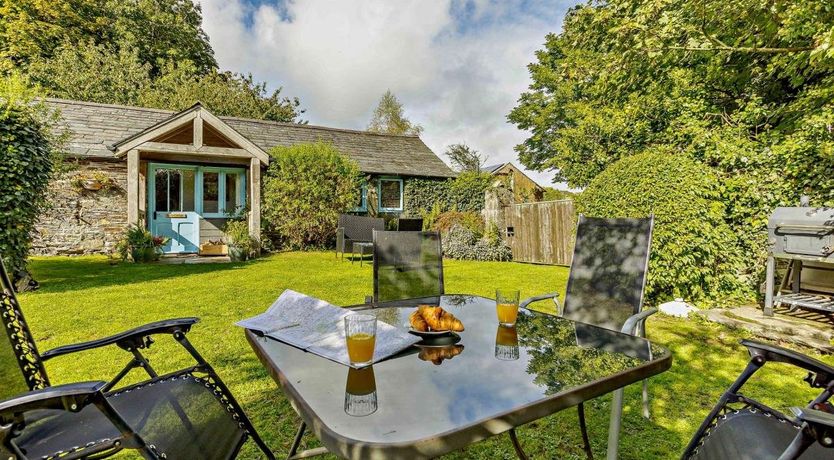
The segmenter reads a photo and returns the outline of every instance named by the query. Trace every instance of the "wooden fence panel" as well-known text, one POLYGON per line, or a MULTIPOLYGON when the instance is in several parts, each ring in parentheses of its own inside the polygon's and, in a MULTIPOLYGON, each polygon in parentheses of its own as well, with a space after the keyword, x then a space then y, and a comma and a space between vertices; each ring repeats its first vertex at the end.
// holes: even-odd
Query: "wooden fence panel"
POLYGON ((572 254, 572 250, 574 218, 574 207, 572 199, 555 201, 517 204, 508 205, 505 209, 505 219, 508 232, 507 240, 513 252, 513 261, 543 264, 570 265, 572 254), (512 228, 512 236, 509 232, 512 228))

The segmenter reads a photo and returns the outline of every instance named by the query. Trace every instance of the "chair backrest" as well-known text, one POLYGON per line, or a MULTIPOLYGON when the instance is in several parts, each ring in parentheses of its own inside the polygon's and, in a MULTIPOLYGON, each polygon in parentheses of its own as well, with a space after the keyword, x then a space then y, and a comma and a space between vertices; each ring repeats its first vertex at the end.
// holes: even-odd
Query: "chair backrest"
POLYGON ((2 261, 2 255, 0 255, 0 283, 2 287, 0 294, 0 323, 4 329, 3 337, 0 337, 0 400, 28 391, 48 387, 49 383, 46 371, 15 294, 14 287, 2 261))
POLYGON ((648 267, 653 223, 653 217, 638 219, 619 218, 615 219, 591 218, 580 215, 573 256, 564 304, 563 316, 572 320, 620 331, 625 321, 631 316, 641 311, 648 267))
POLYGON ((374 302, 381 302, 421 297, 439 296, 444 294, 444 286, 442 252, 440 234, 436 232, 425 232, 419 231, 407 232, 375 231, 373 235, 374 247, 374 302))
POLYGON ((423 231, 423 218, 398 218, 397 221, 397 231, 423 231))
POLYGON ((345 214, 341 214, 339 218, 338 226, 344 229, 344 238, 348 239, 352 241, 369 242, 373 240, 373 230, 385 230, 385 219, 366 216, 360 216, 345 214))

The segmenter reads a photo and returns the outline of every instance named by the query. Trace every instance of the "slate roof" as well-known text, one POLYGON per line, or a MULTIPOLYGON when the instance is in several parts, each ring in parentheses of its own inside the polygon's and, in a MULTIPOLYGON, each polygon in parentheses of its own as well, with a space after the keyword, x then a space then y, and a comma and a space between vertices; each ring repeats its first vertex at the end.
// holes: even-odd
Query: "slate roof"
POLYGON ((504 166, 507 163, 502 163, 493 165, 487 166, 485 166, 480 168, 481 172, 489 173, 493 173, 504 166))
MULTIPOLYGON (((332 143, 336 148, 356 161, 363 172, 367 173, 432 177, 452 177, 456 175, 418 136, 380 134, 361 131, 221 116, 220 119, 262 149, 268 151, 275 146, 287 146, 321 140, 332 143)), ((177 112, 156 109, 94 103, 50 98, 44 101, 48 106, 59 109, 61 116, 60 128, 67 129, 70 133, 67 148, 68 153, 75 156, 108 159, 115 159, 114 152, 109 148, 118 142, 169 118, 177 112)))

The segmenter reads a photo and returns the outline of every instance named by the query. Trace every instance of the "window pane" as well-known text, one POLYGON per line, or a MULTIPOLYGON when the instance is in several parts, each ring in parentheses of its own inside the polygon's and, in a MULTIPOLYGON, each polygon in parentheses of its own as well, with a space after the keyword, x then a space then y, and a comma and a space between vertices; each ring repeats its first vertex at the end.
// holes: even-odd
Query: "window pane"
POLYGON ((364 200, 365 190, 365 186, 360 186, 356 207, 358 209, 364 208, 365 205, 364 200))
POLYGON ((236 213, 238 205, 237 204, 238 189, 237 186, 238 173, 225 173, 225 213, 236 213))
POLYGON ((382 180, 381 183, 380 199, 382 208, 395 209, 400 209, 400 182, 396 180, 382 180))
POLYGON ((182 207, 181 211, 195 211, 195 170, 182 170, 181 172, 182 188, 182 207))
POLYGON ((219 173, 215 172, 204 172, 203 177, 203 213, 219 213, 219 173))
POLYGON ((160 169, 155 171, 155 185, 154 189, 155 201, 155 210, 158 211, 164 212, 168 211, 168 178, 169 170, 160 169))
POLYGON ((168 211, 181 211, 180 204, 180 192, 181 176, 179 170, 169 170, 168 179, 169 183, 168 190, 168 211))

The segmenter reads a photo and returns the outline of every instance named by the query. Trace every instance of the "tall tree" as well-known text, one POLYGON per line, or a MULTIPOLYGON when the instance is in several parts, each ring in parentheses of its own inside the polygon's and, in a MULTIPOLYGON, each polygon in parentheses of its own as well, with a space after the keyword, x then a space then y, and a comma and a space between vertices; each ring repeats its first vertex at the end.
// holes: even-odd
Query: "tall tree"
POLYGON ((532 169, 556 171, 556 179, 577 188, 584 187, 616 160, 658 147, 709 165, 721 180, 722 200, 726 207, 725 219, 741 237, 746 254, 762 257, 766 247, 764 227, 774 206, 794 203, 805 189, 817 205, 834 205, 834 135, 834 11, 828 2, 799 2, 783 0, 698 0, 596 0, 569 10, 561 34, 550 34, 529 69, 533 81, 507 119, 531 135, 516 147, 521 162, 532 169))
POLYGON ((217 66, 208 38, 201 26, 202 16, 200 6, 189 0, 4 0, 0 0, 0 71, 6 72, 14 67, 25 69, 32 60, 52 57, 65 44, 79 45, 90 42, 118 49, 135 50, 143 63, 150 63, 153 74, 158 74, 166 62, 190 61, 200 73, 207 73, 217 66))
POLYGON ((419 135, 423 130, 421 125, 413 123, 405 116, 403 106, 391 91, 387 90, 380 99, 379 103, 374 111, 371 121, 367 129, 372 132, 392 134, 400 134, 419 135))
POLYGON ((445 154, 450 160, 455 168, 461 172, 479 172, 487 158, 487 157, 463 142, 458 144, 453 144, 448 146, 445 154))

